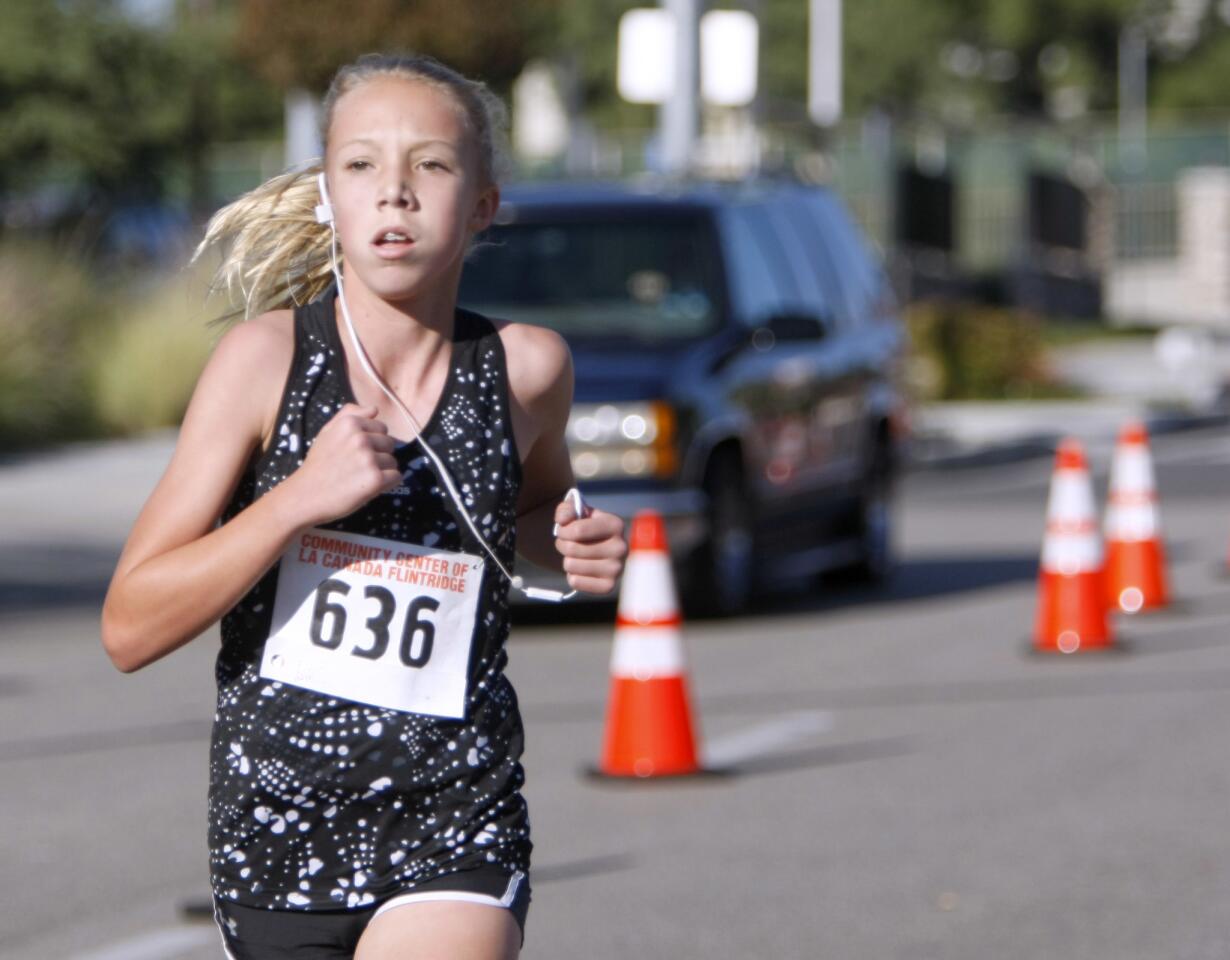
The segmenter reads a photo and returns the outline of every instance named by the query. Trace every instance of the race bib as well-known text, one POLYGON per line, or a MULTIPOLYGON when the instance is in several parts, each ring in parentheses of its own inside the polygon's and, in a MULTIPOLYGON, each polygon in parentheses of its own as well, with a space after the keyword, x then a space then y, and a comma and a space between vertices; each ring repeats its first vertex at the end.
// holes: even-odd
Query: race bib
POLYGON ((260 670, 262 677, 371 705, 409 712, 458 719, 464 718, 467 687, 467 673, 483 569, 482 558, 364 535, 314 528, 299 535, 281 557, 271 632, 266 642, 260 670))

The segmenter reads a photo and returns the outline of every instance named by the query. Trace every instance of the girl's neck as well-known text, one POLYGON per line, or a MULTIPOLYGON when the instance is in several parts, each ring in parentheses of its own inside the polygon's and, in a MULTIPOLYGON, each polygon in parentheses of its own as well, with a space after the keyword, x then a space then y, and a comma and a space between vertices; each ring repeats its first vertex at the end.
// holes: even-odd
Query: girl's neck
MULTIPOLYGON (((412 300, 388 301, 371 291, 353 273, 348 274, 343 270, 343 280, 350 316, 368 359, 388 382, 418 381, 426 375, 434 359, 449 349, 452 340, 456 302, 455 289, 437 287, 412 300)), ((339 302, 335 309, 340 335, 348 350, 353 349, 350 337, 346 330, 339 302)))

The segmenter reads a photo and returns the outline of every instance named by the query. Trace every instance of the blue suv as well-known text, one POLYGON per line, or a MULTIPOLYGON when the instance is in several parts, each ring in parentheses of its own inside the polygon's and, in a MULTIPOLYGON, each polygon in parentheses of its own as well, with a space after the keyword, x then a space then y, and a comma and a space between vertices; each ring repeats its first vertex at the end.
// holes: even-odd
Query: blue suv
POLYGON ((480 239, 463 272, 460 303, 490 316, 545 325, 558 330, 572 347, 577 393, 567 432, 574 471, 589 500, 627 518, 648 507, 663 514, 685 604, 692 613, 727 615, 743 610, 759 591, 839 568, 876 580, 886 575, 891 563, 891 494, 906 417, 898 380, 905 335, 885 272, 835 195, 827 189, 792 183, 752 182, 740 184, 528 184, 506 190, 495 225, 480 239))

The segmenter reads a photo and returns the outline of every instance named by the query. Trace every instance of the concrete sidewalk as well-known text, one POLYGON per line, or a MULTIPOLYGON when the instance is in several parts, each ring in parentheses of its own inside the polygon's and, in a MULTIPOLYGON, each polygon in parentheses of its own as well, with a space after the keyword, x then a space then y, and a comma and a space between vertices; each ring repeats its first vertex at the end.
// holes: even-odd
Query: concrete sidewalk
POLYGON ((927 404, 915 409, 910 461, 917 469, 1022 459, 1050 453, 1062 438, 1070 436, 1081 440, 1093 453, 1112 446, 1119 428, 1129 419, 1141 419, 1152 434, 1229 422, 1230 410, 1225 398, 1225 384, 1230 381, 1230 344, 1207 337, 1167 336, 1163 339, 1146 337, 1107 340, 1065 348, 1051 358, 1058 377, 1089 395, 1087 399, 1052 401, 966 401, 927 404))

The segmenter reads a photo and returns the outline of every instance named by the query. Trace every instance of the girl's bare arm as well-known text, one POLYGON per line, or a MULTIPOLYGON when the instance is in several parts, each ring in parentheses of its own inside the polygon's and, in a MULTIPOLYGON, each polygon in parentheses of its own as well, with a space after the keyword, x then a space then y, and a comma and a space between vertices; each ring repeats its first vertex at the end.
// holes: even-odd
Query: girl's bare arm
POLYGON ((585 518, 577 518, 569 505, 560 502, 574 482, 565 435, 573 393, 573 372, 570 353, 560 336, 548 330, 520 325, 508 325, 501 330, 509 357, 509 376, 514 425, 519 425, 518 448, 522 458, 522 484, 518 505, 517 536, 518 553, 544 568, 562 570, 573 589, 600 594, 611 592, 621 571, 626 548, 622 536, 623 520, 598 509, 585 518))
POLYGON ((291 326, 264 317, 235 327, 222 338, 201 376, 186 413, 173 458, 136 521, 119 560, 104 603, 101 626, 103 646, 119 670, 131 672, 184 645, 214 623, 247 592, 276 561, 297 531, 345 514, 400 480, 386 428, 374 418, 375 409, 347 406, 320 431, 302 467, 224 525, 215 525, 276 409, 292 354, 291 326))

